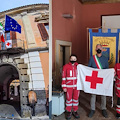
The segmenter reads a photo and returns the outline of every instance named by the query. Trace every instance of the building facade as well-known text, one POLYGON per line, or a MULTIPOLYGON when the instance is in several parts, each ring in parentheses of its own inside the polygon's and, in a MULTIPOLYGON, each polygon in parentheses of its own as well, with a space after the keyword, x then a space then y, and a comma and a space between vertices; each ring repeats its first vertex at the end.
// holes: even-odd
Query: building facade
POLYGON ((46 104, 48 96, 49 74, 49 5, 47 4, 34 4, 32 5, 24 6, 17 8, 4 11, 0 13, 0 21, 3 25, 4 27, 5 21, 5 15, 7 15, 11 17, 17 21, 21 26, 21 34, 17 32, 10 31, 6 31, 4 36, 5 40, 5 41, 10 40, 12 40, 12 48, 7 49, 4 43, 0 41, 0 72, 1 70, 0 78, 1 76, 0 85, 0 92, 2 93, 5 92, 4 97, 1 93, 0 100, 9 100, 11 95, 10 89, 10 85, 11 83, 15 87, 14 91, 19 98, 18 101, 20 102, 21 114, 22 117, 29 117, 31 114, 31 110, 28 101, 28 94, 29 90, 33 90, 36 92, 37 96, 37 103, 35 108, 36 116, 41 116, 47 114, 46 111, 46 104), (14 80, 18 80, 20 88, 17 88, 16 82, 12 82, 14 80), (18 92, 19 94, 16 93, 18 92))
POLYGON ((53 36, 52 45, 53 45, 52 50, 53 57, 52 57, 53 81, 54 86, 59 88, 61 84, 61 70, 64 64, 68 62, 69 58, 69 55, 72 53, 76 54, 78 58, 78 63, 80 63, 86 65, 88 64, 89 58, 89 41, 88 28, 100 28, 102 25, 102 15, 106 16, 113 15, 120 15, 120 6, 119 8, 120 3, 119 2, 115 3, 112 3, 114 1, 109 1, 110 3, 100 2, 95 2, 98 4, 93 4, 87 1, 86 5, 79 1, 83 1, 86 2, 86 0, 65 0, 67 1, 61 0, 54 0, 56 1, 52 1, 52 30, 53 28, 52 35, 53 36))

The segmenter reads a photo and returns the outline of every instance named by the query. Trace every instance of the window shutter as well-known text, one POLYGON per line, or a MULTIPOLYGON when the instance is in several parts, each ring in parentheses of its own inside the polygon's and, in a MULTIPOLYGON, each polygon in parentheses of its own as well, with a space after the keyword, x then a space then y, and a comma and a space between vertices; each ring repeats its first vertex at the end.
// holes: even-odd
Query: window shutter
POLYGON ((5 33, 5 41, 8 40, 10 40, 11 39, 10 34, 10 32, 8 31, 6 32, 5 33))
POLYGON ((5 33, 5 42, 7 39, 7 33, 5 33))
POLYGON ((17 43, 16 36, 16 32, 12 31, 10 31, 10 38, 12 41, 12 45, 13 47, 17 47, 17 43))
POLYGON ((39 23, 38 26, 38 28, 39 30, 43 41, 46 41, 48 38, 49 37, 45 27, 43 23, 39 23))
POLYGON ((12 31, 10 31, 10 39, 12 40, 16 40, 16 32, 12 31))

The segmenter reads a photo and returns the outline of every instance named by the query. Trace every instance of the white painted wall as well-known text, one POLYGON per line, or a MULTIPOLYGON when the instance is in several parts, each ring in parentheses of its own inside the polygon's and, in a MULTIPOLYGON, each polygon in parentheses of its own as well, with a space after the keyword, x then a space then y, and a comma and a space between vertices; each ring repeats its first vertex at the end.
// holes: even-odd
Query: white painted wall
MULTIPOLYGON (((102 16, 102 24, 103 32, 107 32, 107 29, 110 28, 111 30, 111 32, 117 32, 117 29, 120 29, 120 15, 110 15, 108 16, 102 16)), ((120 32, 119 34, 119 42, 120 40, 120 32)), ((119 43, 119 51, 120 49, 120 41, 119 43)))
POLYGON ((102 16, 102 28, 111 28, 112 30, 110 31, 114 32, 117 32, 117 29, 120 29, 120 15, 112 15, 110 16, 102 16))
POLYGON ((28 63, 28 68, 27 73, 29 76, 30 80, 29 85, 29 89, 40 90, 46 89, 45 88, 44 77, 43 73, 42 66, 39 54, 39 52, 37 51, 33 52, 30 52, 27 54, 22 55, 21 58, 24 58, 24 61, 27 65, 28 63))

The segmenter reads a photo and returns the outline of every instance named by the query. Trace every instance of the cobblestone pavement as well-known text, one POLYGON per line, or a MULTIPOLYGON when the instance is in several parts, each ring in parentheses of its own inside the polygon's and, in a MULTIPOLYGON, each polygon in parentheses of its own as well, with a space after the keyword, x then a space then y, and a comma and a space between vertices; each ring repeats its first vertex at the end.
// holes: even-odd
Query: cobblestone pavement
POLYGON ((14 103, 10 101, 2 101, 4 102, 0 103, 0 120, 49 120, 49 117, 48 116, 44 116, 38 117, 37 116, 30 118, 21 118, 20 115, 20 110, 19 103, 18 103, 14 101, 14 103), (9 102, 10 105, 8 105, 9 102))
POLYGON ((35 116, 37 117, 27 118, 18 118, 16 117, 17 118, 13 117, 9 118, 11 117, 6 117, 0 116, 0 120, 49 120, 49 116, 43 116, 39 117, 35 116))

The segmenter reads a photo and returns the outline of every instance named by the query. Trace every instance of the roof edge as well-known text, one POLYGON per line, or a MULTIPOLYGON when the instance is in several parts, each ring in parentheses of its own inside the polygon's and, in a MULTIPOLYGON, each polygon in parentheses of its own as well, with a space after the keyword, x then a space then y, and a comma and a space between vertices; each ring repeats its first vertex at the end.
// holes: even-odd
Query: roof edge
POLYGON ((39 5, 39 3, 37 4, 26 5, 14 8, 0 12, 0 14, 11 11, 11 10, 15 10, 20 9, 26 7, 34 6, 41 5, 48 5, 49 7, 49 4, 40 3, 39 5))

